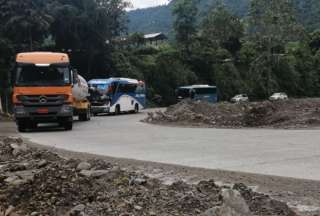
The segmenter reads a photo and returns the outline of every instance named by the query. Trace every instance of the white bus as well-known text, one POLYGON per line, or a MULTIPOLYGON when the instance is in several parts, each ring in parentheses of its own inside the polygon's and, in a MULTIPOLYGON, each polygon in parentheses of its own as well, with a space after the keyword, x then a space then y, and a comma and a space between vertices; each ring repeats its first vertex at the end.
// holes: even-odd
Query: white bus
POLYGON ((89 85, 91 88, 91 94, 90 99, 92 107, 92 114, 107 113, 112 113, 119 114, 122 112, 138 112, 140 110, 145 108, 146 101, 145 82, 134 79, 126 78, 111 78, 107 79, 94 79, 89 81, 89 85))

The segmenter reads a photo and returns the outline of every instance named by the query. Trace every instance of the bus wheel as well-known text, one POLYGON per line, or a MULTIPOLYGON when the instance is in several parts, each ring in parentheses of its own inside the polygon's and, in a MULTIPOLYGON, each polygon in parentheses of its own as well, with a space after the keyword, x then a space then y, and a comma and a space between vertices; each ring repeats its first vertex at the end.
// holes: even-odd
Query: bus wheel
POLYGON ((117 105, 115 109, 115 115, 119 115, 121 112, 120 105, 117 105))
POLYGON ((135 104, 135 108, 134 112, 137 113, 139 112, 139 105, 137 104, 135 104))

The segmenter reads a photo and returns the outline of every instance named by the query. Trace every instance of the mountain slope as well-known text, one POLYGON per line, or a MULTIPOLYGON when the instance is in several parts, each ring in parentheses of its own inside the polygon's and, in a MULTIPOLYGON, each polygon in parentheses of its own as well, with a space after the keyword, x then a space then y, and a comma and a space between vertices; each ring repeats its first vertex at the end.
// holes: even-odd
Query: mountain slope
MULTIPOLYGON (((129 32, 144 32, 142 33, 159 32, 170 33, 172 30, 172 26, 174 18, 173 19, 172 10, 175 0, 174 0, 169 4, 164 6, 152 7, 153 8, 140 9, 128 12, 129 24, 129 32)), ((240 16, 244 16, 247 11, 249 0, 224 0, 224 4, 234 13, 240 16)), ((212 5, 216 4, 217 0, 200 0, 199 6, 200 16, 204 14, 212 5)))
MULTIPOLYGON (((174 4, 176 0, 172 0, 171 3, 165 6, 160 6, 151 8, 141 9, 136 10, 128 12, 129 24, 128 26, 129 32, 141 32, 145 33, 158 32, 163 32, 169 34, 171 33, 173 29, 172 27, 174 18, 172 14, 172 9, 174 4)), ((320 28, 320 0, 293 0, 293 2, 297 11, 297 17, 300 22, 310 31, 320 28)), ((247 15, 250 0, 223 0, 226 7, 233 13, 238 16, 243 17, 247 15)), ((199 8, 200 14, 200 18, 204 16, 209 8, 215 5, 219 0, 200 0, 199 8)))

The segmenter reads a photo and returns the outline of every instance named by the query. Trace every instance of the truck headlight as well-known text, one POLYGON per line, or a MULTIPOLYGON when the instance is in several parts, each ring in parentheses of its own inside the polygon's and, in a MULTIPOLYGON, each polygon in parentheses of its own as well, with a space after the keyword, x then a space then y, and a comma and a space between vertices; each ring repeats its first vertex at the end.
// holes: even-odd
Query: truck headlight
POLYGON ((67 105, 63 105, 61 109, 61 113, 71 113, 73 110, 72 106, 67 105))
POLYGON ((26 111, 24 107, 22 106, 15 106, 15 113, 21 115, 26 114, 26 111))

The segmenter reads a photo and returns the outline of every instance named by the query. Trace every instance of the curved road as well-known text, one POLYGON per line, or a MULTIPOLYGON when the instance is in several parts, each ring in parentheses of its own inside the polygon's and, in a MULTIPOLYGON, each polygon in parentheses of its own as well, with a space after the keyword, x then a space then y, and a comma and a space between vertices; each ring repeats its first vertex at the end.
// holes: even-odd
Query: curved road
POLYGON ((139 120, 145 117, 145 113, 116 116, 102 116, 93 118, 91 122, 76 122, 73 131, 69 132, 47 129, 21 134, 34 142, 67 150, 90 153, 115 157, 166 163, 213 169, 217 169, 275 175, 316 180, 320 180, 320 130, 280 130, 258 129, 223 129, 183 128, 159 126, 142 123, 139 120))

